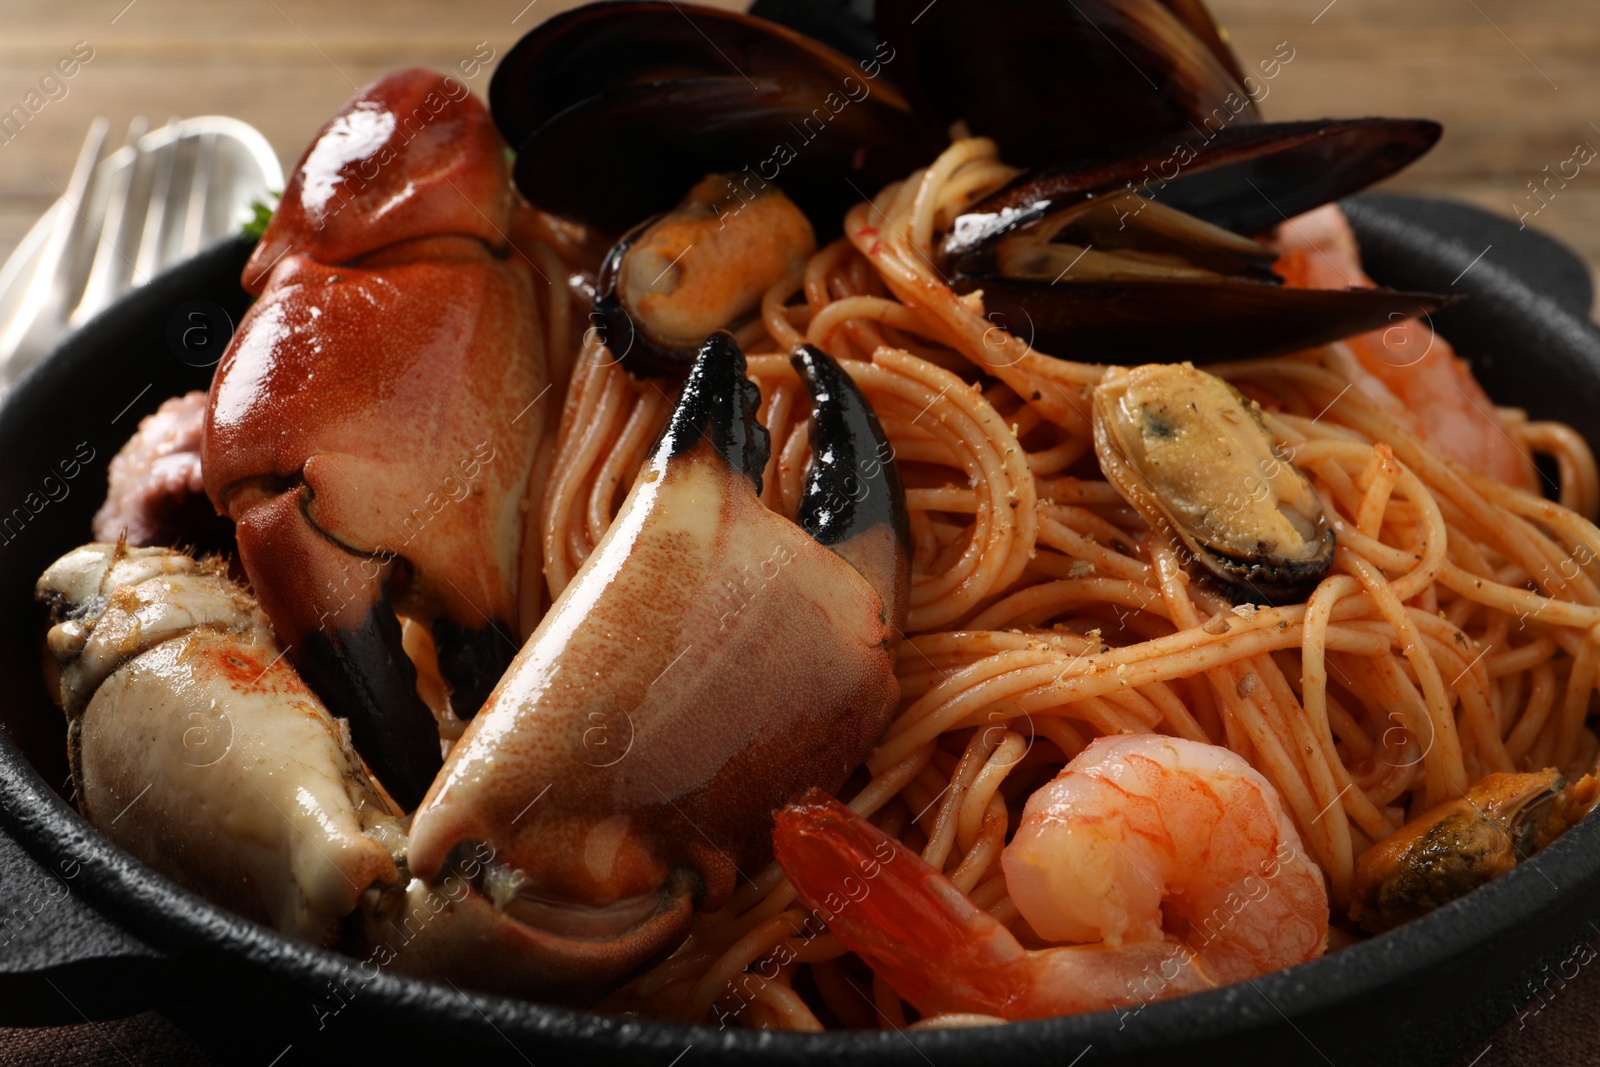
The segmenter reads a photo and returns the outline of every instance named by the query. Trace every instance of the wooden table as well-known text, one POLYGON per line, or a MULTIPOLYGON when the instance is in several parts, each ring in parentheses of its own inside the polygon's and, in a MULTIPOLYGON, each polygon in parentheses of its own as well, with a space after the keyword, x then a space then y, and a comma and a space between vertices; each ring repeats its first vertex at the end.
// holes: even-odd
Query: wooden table
MULTIPOLYGON (((53 65, 83 40, 94 56, 10 143, 0 144, 0 255, 8 251, 65 184, 86 127, 95 114, 111 118, 115 139, 137 113, 158 123, 170 115, 230 113, 262 129, 288 169, 318 125, 358 86, 399 65, 421 65, 445 69, 473 56, 481 41, 499 57, 533 23, 571 4, 570 0, 397 0, 382 5, 315 0, 254 0, 224 8, 194 0, 107 0, 68 4, 53 0, 8 0, 4 34, 0 36, 0 113, 19 103, 53 65)), ((1446 123, 1446 136, 1434 152, 1392 183, 1395 188, 1454 196, 1512 216, 1541 206, 1527 186, 1558 172, 1580 142, 1600 147, 1600 3, 1582 0, 1217 0, 1213 5, 1248 67, 1286 41, 1295 56, 1272 83, 1263 110, 1272 118, 1381 114, 1430 116, 1446 123)), ((1600 164, 1598 160, 1552 194, 1532 224, 1565 239, 1600 269, 1600 164)), ((469 83, 482 94, 487 70, 469 83)))
MULTIPOLYGON (((397 0, 381 5, 320 0, 260 0, 227 6, 191 0, 98 0, 68 5, 56 0, 8 0, 0 51, 0 113, 8 111, 75 48, 91 57, 15 137, 0 144, 0 254, 4 256, 64 187, 88 123, 96 114, 110 117, 116 138, 136 114, 158 123, 171 115, 230 114, 259 127, 289 169, 312 133, 356 88, 391 68, 412 64, 447 70, 489 48, 498 57, 532 24, 570 5, 569 0, 397 0)), ((1435 152, 1392 183, 1394 188, 1456 197, 1514 217, 1538 209, 1530 223, 1569 242, 1600 272, 1600 162, 1565 183, 1551 181, 1543 203, 1530 192, 1586 144, 1600 150, 1600 3, 1583 0, 1212 0, 1247 67, 1287 45, 1294 57, 1273 82, 1263 110, 1276 119, 1377 114, 1429 116, 1445 122, 1447 133, 1435 152)), ((1475 1066, 1600 1060, 1600 982, 1588 973, 1552 997, 1549 1008, 1512 1024, 1489 1042, 1475 1066)), ((63 1043, 79 1043, 69 1062, 157 1062, 186 1062, 183 1039, 159 1020, 143 1019, 60 1032, 63 1043)), ((29 1047, 27 1035, 0 1031, 0 1060, 29 1047)), ((487 69, 469 82, 480 95, 487 90, 487 69)))

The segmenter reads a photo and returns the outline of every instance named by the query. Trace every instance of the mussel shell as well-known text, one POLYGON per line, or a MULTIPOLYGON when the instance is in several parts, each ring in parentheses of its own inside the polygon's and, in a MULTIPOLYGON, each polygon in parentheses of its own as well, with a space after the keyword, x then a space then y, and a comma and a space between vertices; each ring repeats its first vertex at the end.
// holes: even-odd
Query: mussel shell
POLYGON ((1236 55, 1225 39, 1225 35, 1203 0, 1161 0, 1164 5, 1200 42, 1206 46, 1224 68, 1242 85, 1246 84, 1246 75, 1236 55))
POLYGON ((639 331, 621 300, 618 289, 624 260, 635 241, 659 219, 659 214, 645 220, 622 236, 607 253, 597 272, 590 319, 592 327, 598 331, 598 340, 635 375, 663 376, 680 374, 693 363, 695 353, 679 349, 662 349, 639 331))
MULTIPOLYGON (((1327 574, 1327 562, 1319 561, 1268 564, 1258 560, 1217 553, 1206 559, 1211 575, 1233 602, 1280 606, 1303 602, 1327 574)), ((1334 535, 1331 527, 1324 524, 1322 530, 1330 559, 1334 548, 1334 535)))
MULTIPOLYGON (((873 25, 876 3, 872 0, 753 0, 748 14, 786 26, 858 59, 874 56, 880 42, 873 25)), ((1163 5, 1206 47, 1240 84, 1245 83, 1245 73, 1219 26, 1202 0, 1162 0, 1163 5)))
MULTIPOLYGON (((1232 167, 1217 167, 1186 174, 1155 197, 1163 203, 1239 233, 1256 234, 1315 207, 1347 197, 1402 170, 1433 148, 1442 134, 1442 125, 1427 119, 1367 118, 1277 124, 1284 140, 1262 139, 1260 151, 1248 152, 1232 167)), ((1240 129, 1231 134, 1241 146, 1256 141, 1250 130, 1240 129)))
POLYGON ((1226 277, 1212 280, 1078 281, 1069 276, 1053 281, 1001 277, 994 269, 994 250, 1005 237, 1042 225, 1093 198, 1132 191, 1234 232, 1255 233, 1386 176, 1426 151, 1439 136, 1439 125, 1425 120, 1329 120, 1230 127, 1216 134, 1167 135, 1019 176, 959 217, 940 250, 957 293, 981 290, 990 320, 1041 349, 1067 359, 1123 364, 1188 361, 1201 363, 1284 354, 1378 329, 1446 306, 1448 297, 1380 289, 1314 290, 1288 288, 1262 278, 1226 277))
POLYGON ((749 14, 785 26, 859 60, 873 59, 879 42, 874 25, 874 0, 756 0, 749 6, 749 14))
POLYGON ((1070 360, 1124 365, 1187 362, 1201 364, 1285 354, 1391 326, 1406 319, 1428 314, 1453 301, 1446 297, 1385 289, 1300 289, 1239 279, 1204 281, 1048 282, 991 277, 958 277, 951 285, 958 294, 982 290, 986 315, 995 324, 1044 352, 1070 360))
POLYGON ((541 127, 520 146, 514 172, 518 188, 536 207, 616 234, 675 205, 689 188, 710 172, 748 173, 774 182, 812 218, 820 240, 838 232, 845 210, 932 159, 941 146, 895 105, 879 98, 876 87, 856 100, 836 95, 832 99, 846 102, 836 112, 828 106, 830 87, 734 77, 684 79, 623 87, 575 105, 541 127))
POLYGON ((1345 197, 1400 170, 1430 149, 1443 130, 1432 120, 1367 118, 1348 120, 1329 119, 1226 127, 1219 134, 1200 131, 1155 136, 1024 173, 971 207, 957 222, 943 249, 952 270, 960 270, 960 260, 1002 236, 1058 210, 1113 190, 1128 189, 1237 233, 1253 235, 1322 204, 1345 197))
POLYGON ((1078 152, 1189 127, 1218 112, 1240 125, 1256 121, 1254 101, 1212 50, 1216 42, 1203 42, 1161 0, 1000 0, 936 2, 925 0, 878 0, 878 34, 899 52, 886 63, 916 111, 942 127, 964 119, 973 133, 996 138, 1007 161, 1029 167, 1055 162, 1078 152), (1243 106, 1229 109, 1230 96, 1243 106))
MULTIPOLYGON (((1188 214, 1125 192, 1114 191, 1074 204, 1068 202, 1033 215, 1034 221, 1019 226, 996 225, 997 237, 982 241, 946 263, 960 278, 985 278, 992 275, 1075 284, 1105 280, 1134 280, 1141 274, 1160 280, 1175 280, 1194 270, 1277 285, 1283 280, 1273 269, 1279 254, 1261 241, 1227 231, 1188 214), (1117 268, 1105 258, 1121 258, 1142 252, 1141 262, 1125 264, 1136 273, 1106 274, 1117 268), (1056 263, 1064 258, 1067 264, 1058 272, 1056 263), (1049 251, 1048 264, 1037 254, 1049 251), (1093 252, 1093 258, 1077 267, 1093 252)), ((953 245, 971 230, 970 217, 963 217, 953 245)))
MULTIPOLYGON (((863 73, 851 59, 807 36, 762 18, 698 4, 620 0, 588 4, 552 17, 529 32, 503 57, 490 82, 491 115, 510 145, 520 146, 534 131, 567 108, 620 87, 687 77, 743 77, 838 88, 848 76, 860 81, 863 73)), ((890 85, 873 88, 886 101, 904 107, 904 102, 890 85)))

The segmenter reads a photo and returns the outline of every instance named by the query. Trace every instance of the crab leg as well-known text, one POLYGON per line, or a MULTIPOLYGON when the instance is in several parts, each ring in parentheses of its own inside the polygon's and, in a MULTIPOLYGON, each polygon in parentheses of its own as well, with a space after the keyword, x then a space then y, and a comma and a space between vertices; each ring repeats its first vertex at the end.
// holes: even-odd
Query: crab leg
POLYGON ((366 772, 342 724, 333 719, 284 658, 263 614, 247 594, 212 566, 174 551, 95 543, 72 551, 54 563, 38 582, 38 597, 50 605, 55 619, 47 643, 60 668, 59 696, 69 722, 69 749, 77 798, 88 819, 112 840, 195 892, 288 934, 330 945, 337 940, 340 922, 367 889, 399 880, 392 850, 404 839, 395 805, 366 772))

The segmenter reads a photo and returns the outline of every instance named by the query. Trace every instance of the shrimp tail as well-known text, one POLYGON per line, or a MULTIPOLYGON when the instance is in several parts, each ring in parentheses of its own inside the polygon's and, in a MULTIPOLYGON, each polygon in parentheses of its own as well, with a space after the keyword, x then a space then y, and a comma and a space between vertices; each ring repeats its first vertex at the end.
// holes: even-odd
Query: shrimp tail
POLYGON ((972 904, 956 886, 907 847, 815 787, 777 813, 774 840, 775 857, 803 901, 821 914, 830 931, 924 1015, 946 1012, 973 1012, 1004 1017, 1028 986, 1026 950, 1000 922, 972 904))

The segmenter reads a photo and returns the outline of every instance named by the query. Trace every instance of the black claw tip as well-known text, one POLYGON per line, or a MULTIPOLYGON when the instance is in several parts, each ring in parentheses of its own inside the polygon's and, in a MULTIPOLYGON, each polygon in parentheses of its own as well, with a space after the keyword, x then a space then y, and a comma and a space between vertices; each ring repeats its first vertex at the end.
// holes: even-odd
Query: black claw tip
POLYGON ((499 620, 491 620, 485 627, 469 628, 442 616, 435 620, 432 629, 440 675, 450 688, 451 710, 462 719, 474 717, 510 664, 518 646, 510 636, 510 628, 499 620))
POLYGON ((822 545, 835 546, 881 524, 892 531, 898 544, 909 553, 910 535, 904 493, 892 450, 871 405, 854 381, 830 355, 811 345, 798 345, 790 358, 812 398, 810 438, 812 457, 797 516, 797 523, 822 545))
POLYGON ((389 793, 407 811, 413 810, 421 801, 442 764, 439 733, 432 713, 416 693, 416 670, 402 648, 400 623, 385 594, 355 630, 312 631, 295 663, 304 677, 335 714, 348 718, 355 747, 389 793))
POLYGON ((655 450, 658 458, 667 459, 686 454, 703 441, 710 444, 734 469, 750 478, 758 495, 762 489, 762 476, 771 450, 768 432, 756 419, 761 397, 758 387, 746 377, 746 357, 730 333, 720 330, 706 338, 655 450))

